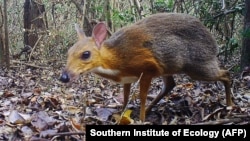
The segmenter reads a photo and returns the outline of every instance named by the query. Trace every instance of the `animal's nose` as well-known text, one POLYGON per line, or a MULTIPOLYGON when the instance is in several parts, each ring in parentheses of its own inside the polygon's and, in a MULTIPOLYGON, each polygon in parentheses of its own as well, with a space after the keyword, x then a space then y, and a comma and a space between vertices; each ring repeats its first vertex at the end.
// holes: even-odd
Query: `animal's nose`
POLYGON ((70 79, 68 73, 64 71, 61 75, 59 79, 61 82, 66 83, 70 81, 70 79))

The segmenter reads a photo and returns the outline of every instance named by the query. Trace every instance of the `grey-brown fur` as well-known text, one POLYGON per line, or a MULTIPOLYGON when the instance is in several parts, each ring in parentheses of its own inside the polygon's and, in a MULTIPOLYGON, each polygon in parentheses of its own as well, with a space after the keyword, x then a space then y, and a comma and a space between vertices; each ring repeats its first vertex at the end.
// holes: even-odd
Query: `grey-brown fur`
MULTIPOLYGON (((172 74, 181 73, 186 73, 192 78, 197 80, 218 81, 222 81, 225 86, 227 105, 232 105, 231 99, 230 80, 230 76, 228 71, 220 69, 217 61, 218 47, 215 40, 205 26, 196 18, 187 14, 175 13, 162 13, 149 16, 129 26, 123 28, 112 35, 109 39, 104 42, 105 47, 116 50, 117 54, 121 60, 125 60, 121 66, 121 70, 133 62, 127 60, 137 61, 133 59, 136 56, 144 56, 140 52, 134 53, 134 50, 139 49, 143 47, 149 49, 153 53, 155 58, 162 67, 164 71, 163 75, 164 85, 163 90, 147 109, 150 110, 154 104, 156 104, 161 98, 169 93, 175 85, 175 83, 172 74)), ((129 68, 129 70, 141 69, 138 64, 138 68, 129 68)), ((147 69, 150 71, 151 67, 147 69)))
POLYGON ((126 27, 117 32, 105 42, 110 47, 119 47, 119 49, 120 55, 125 54, 128 59, 133 58, 134 54, 133 53, 131 57, 129 53, 130 47, 132 51, 136 46, 137 40, 140 40, 141 36, 145 36, 138 34, 133 34, 133 36, 128 36, 128 33, 132 30, 136 30, 144 32, 152 37, 149 41, 144 41, 143 46, 151 50, 156 58, 165 65, 164 67, 167 74, 178 73, 185 73, 189 74, 192 78, 197 79, 210 80, 214 80, 214 73, 217 73, 218 67, 216 57, 218 50, 216 42, 206 28, 198 19, 186 14, 174 13, 162 13, 158 14, 155 14, 144 19, 136 23, 131 26, 126 27), (209 71, 212 74, 208 74, 209 71))

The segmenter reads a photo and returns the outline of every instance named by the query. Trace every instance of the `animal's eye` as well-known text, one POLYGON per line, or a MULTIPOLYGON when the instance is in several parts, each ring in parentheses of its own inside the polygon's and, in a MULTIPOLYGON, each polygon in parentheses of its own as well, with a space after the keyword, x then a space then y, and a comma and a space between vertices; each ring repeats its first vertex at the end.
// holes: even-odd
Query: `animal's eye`
POLYGON ((89 51, 84 51, 82 54, 81 59, 86 60, 90 58, 91 52, 89 51))

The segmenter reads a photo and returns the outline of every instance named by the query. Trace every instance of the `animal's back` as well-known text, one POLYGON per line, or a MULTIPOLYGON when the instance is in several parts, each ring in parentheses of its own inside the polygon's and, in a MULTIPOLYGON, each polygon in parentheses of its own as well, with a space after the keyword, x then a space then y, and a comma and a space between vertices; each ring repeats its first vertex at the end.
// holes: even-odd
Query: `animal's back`
MULTIPOLYGON (((106 42, 108 43, 110 48, 114 47, 118 49, 116 50, 121 53, 126 53, 128 58, 133 58, 129 55, 136 49, 142 48, 146 48, 152 51, 155 57, 160 63, 164 64, 164 67, 167 73, 176 73, 184 71, 188 72, 190 68, 194 67, 193 64, 210 64, 206 62, 216 62, 216 56, 218 52, 217 45, 215 41, 209 32, 203 24, 196 18, 186 14, 178 13, 159 13, 145 18, 139 21, 132 25, 123 28, 110 37, 106 42)), ((191 70, 192 73, 197 70, 191 70)), ((135 55, 134 53, 131 55, 135 55)))

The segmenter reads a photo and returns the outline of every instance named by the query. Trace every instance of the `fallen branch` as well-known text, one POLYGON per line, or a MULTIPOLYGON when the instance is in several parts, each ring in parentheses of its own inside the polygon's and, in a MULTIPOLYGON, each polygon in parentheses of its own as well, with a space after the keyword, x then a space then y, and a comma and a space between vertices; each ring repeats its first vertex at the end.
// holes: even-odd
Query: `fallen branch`
POLYGON ((199 123, 193 124, 194 125, 220 125, 230 123, 237 123, 242 121, 242 119, 240 118, 234 118, 232 119, 222 119, 214 121, 211 121, 199 123))
POLYGON ((64 133, 59 133, 51 134, 49 135, 54 137, 49 141, 57 140, 55 139, 61 136, 66 136, 79 135, 83 135, 84 137, 85 133, 86 132, 62 132, 64 133))
POLYGON ((58 133, 50 134, 50 136, 64 136, 77 135, 85 135, 85 132, 61 132, 63 133, 58 133))

